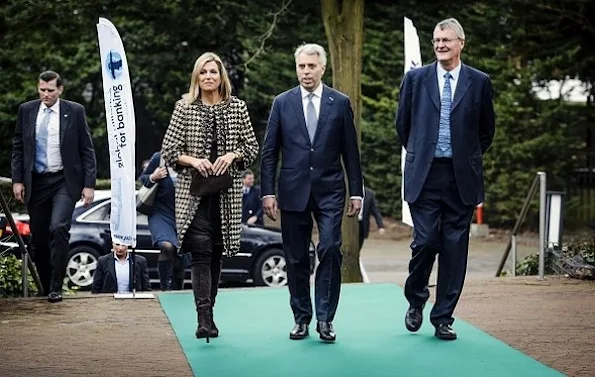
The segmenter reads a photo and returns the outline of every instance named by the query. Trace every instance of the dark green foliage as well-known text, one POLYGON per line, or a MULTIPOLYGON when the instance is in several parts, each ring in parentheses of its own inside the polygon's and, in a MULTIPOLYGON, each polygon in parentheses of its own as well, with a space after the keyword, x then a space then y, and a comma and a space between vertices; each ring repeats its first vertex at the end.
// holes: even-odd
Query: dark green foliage
MULTIPOLYGON (((555 273, 565 273, 575 278, 588 279, 594 279, 593 270, 595 267, 595 238, 591 236, 578 241, 570 242, 554 249, 549 249, 546 253, 546 265, 555 273)), ((537 275, 539 267, 539 256, 536 254, 530 254, 522 261, 517 263, 516 270, 517 275, 537 275)))
MULTIPOLYGON (((52 69, 61 73, 65 81, 64 98, 80 102, 85 105, 97 153, 99 178, 109 178, 109 167, 96 27, 98 17, 106 17, 114 23, 123 39, 129 64, 137 119, 137 166, 159 148, 175 102, 187 90, 194 61, 203 51, 214 51, 221 55, 230 71, 235 93, 247 102, 258 139, 262 143, 271 102, 275 95, 296 85, 293 50, 304 41, 327 44, 318 2, 292 2, 276 19, 276 25, 271 29, 274 16, 288 0, 255 0, 250 2, 233 0, 195 1, 181 0, 73 1, 8 0, 0 6, 0 176, 10 176, 11 136, 19 103, 36 98, 36 76, 43 70, 52 69)), ((497 116, 497 132, 493 147, 485 156, 486 188, 485 221, 492 226, 510 226, 515 220, 532 179, 539 169, 548 172, 548 189, 573 189, 573 170, 584 166, 585 136, 594 132, 593 85, 587 103, 573 105, 560 100, 541 101, 535 98, 533 84, 545 85, 549 80, 579 77, 586 84, 593 82, 595 26, 587 15, 593 13, 593 3, 586 1, 571 2, 514 0, 459 4, 456 13, 446 13, 442 4, 408 1, 370 1, 366 2, 362 82, 363 105, 362 138, 362 158, 366 183, 375 190, 382 214, 400 219, 400 144, 396 136, 394 118, 403 71, 403 16, 411 18, 419 32, 423 63, 433 62, 433 51, 429 41, 436 21, 455 15, 466 30, 467 43, 462 61, 490 74, 494 85, 497 116)), ((589 216, 578 199, 569 192, 567 196, 565 226, 580 226, 589 216)), ((536 202, 526 221, 527 226, 536 226, 536 202)), ((332 86, 330 65, 325 75, 325 82, 332 86)), ((258 162, 251 167, 258 171, 258 162)))
MULTIPOLYGON (((7 183, 0 183, 0 191, 4 197, 10 209, 14 213, 26 213, 26 207, 15 199, 13 194, 12 185, 7 183)), ((0 208, 0 214, 4 211, 0 208)))
POLYGON ((524 276, 537 275, 539 271, 539 256, 536 254, 531 254, 522 261, 517 263, 516 270, 516 274, 520 276, 524 276))
POLYGON ((565 246, 564 250, 568 256, 576 256, 583 263, 595 266, 595 238, 591 238, 590 240, 586 240, 582 242, 578 242, 569 244, 565 246))
MULTIPOLYGON (((22 266, 21 261, 11 254, 5 256, 5 255, 0 254, 0 298, 5 297, 17 297, 22 296, 22 266)), ((34 293, 36 290, 33 280, 30 274, 28 276, 28 288, 30 293, 34 293)))

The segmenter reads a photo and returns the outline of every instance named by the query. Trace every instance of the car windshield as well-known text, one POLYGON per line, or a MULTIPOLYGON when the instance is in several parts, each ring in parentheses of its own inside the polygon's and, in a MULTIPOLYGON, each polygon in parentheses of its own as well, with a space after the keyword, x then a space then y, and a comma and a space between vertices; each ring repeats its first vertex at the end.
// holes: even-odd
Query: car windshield
MULTIPOLYGON (((111 200, 106 200, 93 208, 83 215, 80 219, 86 222, 109 223, 110 219, 111 211, 111 200)), ((148 225, 148 217, 144 214, 137 212, 137 225, 148 225)))

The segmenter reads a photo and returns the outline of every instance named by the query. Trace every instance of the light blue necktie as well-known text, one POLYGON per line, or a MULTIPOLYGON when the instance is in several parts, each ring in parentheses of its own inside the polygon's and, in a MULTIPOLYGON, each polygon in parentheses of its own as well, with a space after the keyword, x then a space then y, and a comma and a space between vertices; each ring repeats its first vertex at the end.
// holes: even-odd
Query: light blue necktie
POLYGON ((450 73, 448 72, 444 74, 445 82, 442 94, 441 102, 439 126, 437 146, 436 145, 435 157, 444 157, 448 158, 452 157, 450 125, 450 120, 452 96, 450 81, 452 77, 450 73))
POLYGON ((309 93, 308 98, 309 102, 308 102, 306 114, 307 114, 306 124, 309 136, 311 143, 313 142, 317 126, 318 118, 316 112, 315 107, 312 100, 314 93, 309 93))
POLYGON ((50 117, 52 110, 46 107, 44 110, 44 115, 42 119, 41 123, 36 135, 36 142, 35 165, 35 170, 39 173, 43 173, 48 167, 47 151, 48 147, 48 132, 50 117))

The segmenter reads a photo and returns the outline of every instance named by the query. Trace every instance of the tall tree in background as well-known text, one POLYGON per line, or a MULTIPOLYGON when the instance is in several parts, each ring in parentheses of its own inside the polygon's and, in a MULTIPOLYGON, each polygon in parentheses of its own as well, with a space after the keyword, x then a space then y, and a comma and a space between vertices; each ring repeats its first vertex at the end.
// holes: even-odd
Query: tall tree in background
MULTIPOLYGON (((361 103, 361 87, 362 53, 364 25, 364 0, 321 0, 322 17, 330 51, 332 69, 333 87, 349 96, 351 100, 354 113, 354 121, 359 140, 360 134, 362 108, 361 103)), ((342 276, 344 282, 360 282, 362 279, 359 262, 359 242, 358 235, 359 229, 357 219, 344 216, 342 224, 342 233, 343 237, 342 250, 344 257, 342 276)))

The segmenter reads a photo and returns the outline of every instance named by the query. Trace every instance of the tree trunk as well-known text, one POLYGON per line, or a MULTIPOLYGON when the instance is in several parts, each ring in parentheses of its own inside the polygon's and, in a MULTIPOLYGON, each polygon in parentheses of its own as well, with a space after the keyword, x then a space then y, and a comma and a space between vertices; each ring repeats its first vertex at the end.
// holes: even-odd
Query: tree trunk
MULTIPOLYGON (((361 79, 364 8, 364 0, 321 0, 322 16, 329 47, 332 70, 332 77, 333 87, 350 97, 354 113, 354 121, 360 146, 361 100, 361 79)), ((359 227, 357 217, 351 218, 344 216, 342 223, 342 250, 343 255, 342 276, 342 282, 362 282, 362 277, 359 262, 359 227)), ((349 191, 347 194, 346 207, 349 203, 349 191)))

